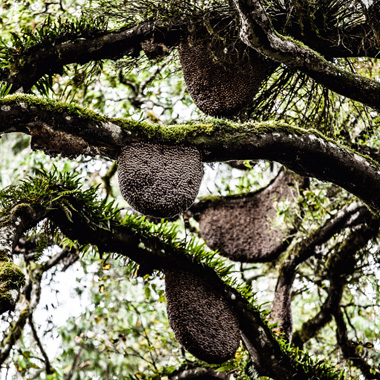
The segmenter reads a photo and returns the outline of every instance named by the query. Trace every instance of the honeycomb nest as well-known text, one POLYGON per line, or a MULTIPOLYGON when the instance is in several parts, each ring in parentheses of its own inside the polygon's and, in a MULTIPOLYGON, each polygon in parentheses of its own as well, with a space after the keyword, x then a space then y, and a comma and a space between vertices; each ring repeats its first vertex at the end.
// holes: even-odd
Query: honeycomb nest
POLYGON ((198 193, 203 174, 203 167, 200 153, 196 148, 185 146, 173 146, 141 142, 137 142, 124 147, 118 158, 118 177, 121 194, 132 208, 146 215, 157 217, 172 217, 185 211, 194 201, 198 193))
POLYGON ((189 352, 199 359, 211 363, 221 363, 233 357, 240 344, 239 322, 237 317, 223 296, 219 294, 206 282, 191 272, 180 270, 165 270, 165 287, 167 302, 167 311, 170 325, 174 332, 177 340, 189 352))
POLYGON ((236 59, 227 61, 213 59, 210 49, 205 45, 199 45, 193 46, 186 42, 182 42, 179 47, 179 55, 185 82, 191 96, 198 108, 208 115, 215 116, 231 116, 235 114, 248 104, 253 98, 260 88, 263 82, 269 75, 273 73, 275 66, 272 61, 267 60, 254 51, 241 57, 236 56, 236 59))
POLYGON ((304 180, 290 172, 282 171, 270 185, 265 188, 247 196, 236 198, 227 198, 204 209, 198 217, 200 234, 210 248, 214 250, 218 249, 220 254, 236 261, 245 262, 269 262, 276 258, 287 244, 288 231, 277 226, 273 223, 277 214, 276 206, 279 202, 287 200, 294 204, 296 197, 296 190, 295 183, 304 180))

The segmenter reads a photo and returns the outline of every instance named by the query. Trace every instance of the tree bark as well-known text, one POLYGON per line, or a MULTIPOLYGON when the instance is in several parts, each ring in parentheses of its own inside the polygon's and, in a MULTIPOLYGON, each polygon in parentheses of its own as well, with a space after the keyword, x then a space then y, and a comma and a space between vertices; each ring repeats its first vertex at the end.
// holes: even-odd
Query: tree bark
POLYGON ((287 250, 287 256, 280 267, 276 285, 274 298, 272 305, 271 317, 273 321, 278 323, 281 330, 289 341, 291 340, 292 332, 291 297, 291 293, 297 270, 300 264, 304 262, 315 254, 317 248, 328 241, 332 237, 346 227, 350 226, 357 221, 361 223, 370 218, 371 214, 365 206, 353 204, 340 212, 329 220, 324 225, 310 233, 306 238, 299 241, 294 241, 287 250))
POLYGON ((327 277, 330 283, 327 296, 318 313, 311 319, 303 323, 302 328, 294 333, 292 339, 292 344, 302 349, 304 343, 315 336, 324 326, 332 320, 334 314, 339 307, 348 276, 355 272, 356 264, 355 253, 365 246, 371 238, 378 234, 379 226, 379 221, 372 216, 367 209, 367 215, 366 219, 362 225, 355 227, 346 240, 333 250, 333 254, 327 262, 327 277))
POLYGON ((32 148, 44 150, 46 154, 74 157, 80 154, 94 156, 99 155, 109 158, 116 159, 122 147, 132 142, 142 140, 165 144, 181 144, 194 146, 201 152, 204 162, 236 160, 265 159, 278 162, 301 175, 313 177, 339 185, 358 197, 373 209, 380 210, 380 168, 378 163, 336 143, 316 131, 294 127, 280 122, 274 123, 257 123, 235 124, 221 120, 217 120, 204 124, 166 126, 118 119, 108 119, 82 109, 49 102, 27 95, 18 95, 0 99, 0 133, 20 132, 32 135, 32 148))
POLYGON ((327 60, 319 54, 303 44, 291 38, 282 36, 274 30, 273 26, 270 19, 259 1, 243 0, 233 0, 240 20, 241 26, 240 37, 243 42, 250 47, 275 61, 304 72, 319 83, 335 92, 344 96, 360 102, 380 111, 380 83, 362 76, 351 73, 340 68, 327 60))
POLYGON ((64 66, 73 63, 84 64, 93 61, 98 61, 104 59, 109 59, 116 60, 128 55, 133 57, 137 57, 142 49, 141 42, 150 40, 156 33, 169 44, 178 39, 178 30, 174 29, 173 31, 162 28, 157 28, 154 22, 145 22, 128 29, 124 28, 116 31, 101 33, 93 38, 79 38, 74 41, 65 41, 55 45, 35 46, 25 51, 21 66, 12 67, 12 71, 0 70, 0 81, 6 82, 12 86, 11 92, 28 92, 33 85, 42 77, 47 74, 51 74, 62 73, 64 66))

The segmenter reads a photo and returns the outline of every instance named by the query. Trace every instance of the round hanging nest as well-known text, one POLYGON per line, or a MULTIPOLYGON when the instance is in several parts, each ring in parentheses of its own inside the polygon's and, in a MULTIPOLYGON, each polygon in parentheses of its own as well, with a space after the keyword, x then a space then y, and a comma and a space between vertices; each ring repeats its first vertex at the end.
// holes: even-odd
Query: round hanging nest
POLYGON ((187 42, 182 42, 179 47, 179 55, 185 82, 191 96, 197 107, 205 113, 212 116, 231 116, 236 114, 250 102, 259 90, 264 81, 272 74, 277 65, 272 61, 265 58, 255 51, 246 52, 242 53, 235 50, 229 53, 227 58, 223 59, 223 54, 214 55, 211 48, 205 44, 192 45, 187 42))
POLYGON ((280 202, 287 200, 293 204, 297 198, 295 183, 303 180, 291 172, 282 171, 270 185, 252 194, 239 197, 228 197, 202 210, 198 216, 200 234, 210 248, 214 250, 218 249, 220 254, 236 261, 245 262, 269 262, 277 257, 288 243, 289 231, 279 227, 274 224, 277 213, 276 205, 280 202))
POLYGON ((191 272, 180 270, 165 270, 165 289, 167 301, 167 311, 170 325, 174 332, 177 340, 181 345, 198 359, 211 363, 221 363, 233 357, 240 344, 239 322, 237 317, 223 296, 218 293, 206 282, 191 272))
POLYGON ((183 212, 191 206, 197 196, 203 175, 203 167, 200 153, 196 148, 185 146, 173 146, 141 142, 137 142, 124 147, 118 158, 118 177, 121 193, 132 208, 146 215, 157 217, 172 217, 183 212))

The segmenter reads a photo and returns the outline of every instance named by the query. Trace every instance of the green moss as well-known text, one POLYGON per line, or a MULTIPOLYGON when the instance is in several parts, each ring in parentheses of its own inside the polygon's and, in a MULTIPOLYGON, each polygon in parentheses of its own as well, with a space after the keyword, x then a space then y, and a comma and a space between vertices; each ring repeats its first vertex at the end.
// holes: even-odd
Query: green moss
POLYGON ((155 139, 158 141, 162 141, 172 143, 186 142, 186 140, 194 140, 194 138, 199 137, 203 135, 210 136, 214 133, 217 126, 211 123, 201 124, 189 124, 167 125, 161 125, 144 122, 136 122, 131 120, 121 119, 110 119, 111 122, 121 127, 125 131, 139 137, 147 137, 151 139, 155 139))
POLYGON ((0 250, 0 264, 5 261, 5 262, 9 261, 9 259, 6 253, 4 252, 6 251, 0 250))
POLYGON ((232 122, 224 119, 216 119, 210 118, 203 122, 191 122, 186 124, 166 125, 162 125, 145 122, 138 122, 130 119, 108 118, 102 116, 92 111, 76 105, 57 102, 36 97, 31 95, 15 94, 0 99, 0 105, 23 104, 27 106, 34 107, 54 113, 59 113, 74 114, 74 116, 83 118, 96 123, 100 123, 109 122, 119 126, 125 133, 133 136, 142 138, 146 137, 154 141, 171 144, 175 144, 182 143, 192 145, 211 145, 216 144, 220 145, 224 140, 230 144, 232 141, 236 143, 243 142, 249 137, 253 135, 258 136, 271 133, 285 133, 299 136, 311 134, 344 149, 361 156, 376 168, 379 164, 369 157, 358 153, 354 150, 337 142, 323 135, 320 131, 292 126, 283 122, 277 121, 255 123, 251 122, 241 124, 232 122), (212 139, 212 137, 217 137, 217 139, 212 139))
POLYGON ((224 119, 211 119, 206 122, 194 122, 185 124, 167 125, 161 125, 144 122, 139 122, 123 119, 110 119, 111 122, 121 127, 126 132, 134 135, 137 137, 147 137, 158 141, 170 143, 192 143, 199 144, 206 141, 210 142, 210 137, 217 136, 221 140, 230 140, 232 135, 236 139, 246 140, 247 136, 252 134, 261 135, 266 133, 281 132, 296 133, 300 135, 307 131, 301 128, 296 128, 284 123, 265 122, 261 123, 248 123, 242 124, 234 123, 224 119))
POLYGON ((8 284, 7 285, 6 289, 10 290, 11 289, 20 289, 24 285, 25 281, 25 277, 23 273, 19 267, 10 261, 0 261, 0 283, 1 289, 4 289, 4 284, 8 284))
POLYGON ((58 113, 74 113, 75 116, 94 121, 95 122, 107 122, 107 118, 104 117, 91 110, 84 108, 74 104, 69 104, 43 98, 32 95, 22 94, 14 94, 0 99, 0 105, 11 105, 15 103, 19 105, 23 104, 30 107, 36 107, 46 111, 58 113))
POLYGON ((14 296, 11 291, 15 289, 18 293, 21 288, 25 283, 25 277, 23 273, 20 268, 10 261, 1 261, 0 264, 0 313, 10 310, 14 308, 15 301, 14 296))
POLYGON ((208 196, 203 196, 200 198, 199 199, 199 203, 211 203, 218 202, 225 198, 224 196, 212 195, 206 195, 208 196))

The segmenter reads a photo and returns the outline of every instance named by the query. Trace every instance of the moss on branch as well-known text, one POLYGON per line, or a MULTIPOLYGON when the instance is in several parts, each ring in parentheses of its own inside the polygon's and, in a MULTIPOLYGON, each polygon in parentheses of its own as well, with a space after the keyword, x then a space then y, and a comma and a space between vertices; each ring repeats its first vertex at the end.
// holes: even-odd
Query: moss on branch
MULTIPOLYGON (((32 95, 18 94, 13 94, 0 99, 0 111, 6 116, 7 112, 11 111, 13 107, 16 107, 18 112, 43 111, 55 116, 63 115, 69 124, 71 117, 94 124, 101 126, 107 123, 112 123, 120 128, 119 133, 124 134, 132 139, 149 139, 164 143, 185 143, 199 145, 203 143, 209 144, 212 138, 216 138, 223 143, 230 141, 231 137, 238 141, 242 141, 251 135, 260 136, 267 134, 279 132, 300 136, 307 134, 312 134, 321 138, 329 142, 336 143, 336 141, 326 137, 317 130, 304 128, 293 126, 283 122, 274 121, 262 122, 234 123, 225 119, 214 119, 210 118, 206 121, 195 122, 191 122, 183 124, 165 125, 150 123, 145 121, 139 122, 130 119, 112 118, 108 118, 97 113, 89 109, 73 104, 69 104, 38 97, 32 95)), ((3 124, 2 131, 0 128, 0 133, 7 130, 7 126, 3 124)), ((64 131, 66 126, 59 127, 64 131)), ((12 120, 7 121, 11 124, 12 120)), ((41 122, 45 122, 42 118, 41 122)))
POLYGON ((114 159, 118 157, 123 146, 138 141, 146 141, 171 145, 181 144, 196 147, 201 153, 203 162, 255 159, 265 159, 279 162, 298 174, 334 183, 346 189, 374 209, 380 210, 380 180, 378 175, 379 167, 378 163, 369 157, 360 154, 324 136, 320 132, 310 129, 306 129, 279 122, 246 123, 240 124, 220 119, 211 119, 205 122, 166 126, 129 120, 106 118, 84 108, 44 100, 28 95, 14 95, 0 99, 0 132, 24 132, 32 135, 32 147, 43 150, 50 155, 62 154, 71 158, 81 154, 93 156, 100 155, 114 159), (356 184, 351 181, 352 177, 357 179, 356 184))
POLYGON ((22 287, 25 283, 25 277, 23 273, 19 267, 10 261, 0 261, 0 314, 1 314, 9 310, 13 310, 19 296, 20 291, 22 287))
MULTIPOLYGON (((95 188, 83 190, 75 174, 63 174, 57 171, 49 172, 40 171, 35 178, 29 178, 17 186, 9 187, 3 191, 1 198, 6 199, 3 215, 18 205, 37 201, 51 211, 48 215, 71 240, 75 240, 84 245, 89 244, 96 245, 100 251, 117 253, 128 256, 150 272, 155 269, 173 268, 190 270, 200 276, 223 295, 237 312, 241 319, 241 328, 246 330, 253 345, 261 345, 260 351, 265 351, 263 360, 268 362, 266 368, 272 368, 269 376, 278 371, 287 380, 292 374, 297 373, 301 376, 316 371, 310 358, 301 352, 294 353, 286 344, 272 333, 272 328, 265 319, 266 314, 256 303, 249 287, 237 284, 230 274, 231 269, 224 259, 220 259, 215 253, 205 250, 203 245, 194 240, 185 242, 177 237, 177 231, 168 221, 157 225, 147 222, 145 218, 133 215, 121 218, 117 205, 100 201, 95 188)), ((326 366, 317 369, 321 379, 339 379, 338 375, 326 366)))

